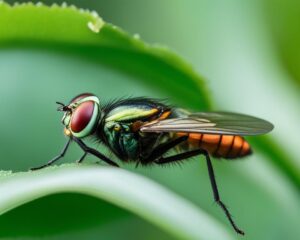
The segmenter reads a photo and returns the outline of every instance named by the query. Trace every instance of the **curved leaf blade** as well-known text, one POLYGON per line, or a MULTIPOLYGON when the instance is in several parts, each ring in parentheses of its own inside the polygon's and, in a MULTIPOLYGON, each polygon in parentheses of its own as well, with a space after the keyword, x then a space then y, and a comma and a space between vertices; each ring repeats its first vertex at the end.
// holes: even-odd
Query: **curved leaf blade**
POLYGON ((37 172, 18 173, 1 177, 0 192, 5 193, 0 199, 0 215, 23 204, 48 195, 56 193, 69 192, 86 194, 92 196, 105 200, 134 213, 163 229, 178 238, 191 239, 232 239, 231 235, 217 222, 207 214, 201 211, 190 203, 155 183, 145 178, 121 169, 106 167, 98 168, 86 166, 67 166, 65 165, 58 168, 54 167, 37 172))
POLYGON ((73 6, 64 6, 53 5, 49 7, 41 4, 35 5, 31 3, 27 3, 11 6, 0 1, 0 48, 17 47, 29 47, 43 49, 51 49, 90 59, 115 67, 130 74, 140 76, 143 83, 155 88, 156 90, 166 92, 180 103, 184 105, 200 109, 207 109, 210 105, 208 95, 203 83, 203 79, 187 64, 176 55, 165 47, 148 45, 136 37, 131 36, 115 26, 104 22, 96 12, 91 12, 87 10, 78 9, 73 6))

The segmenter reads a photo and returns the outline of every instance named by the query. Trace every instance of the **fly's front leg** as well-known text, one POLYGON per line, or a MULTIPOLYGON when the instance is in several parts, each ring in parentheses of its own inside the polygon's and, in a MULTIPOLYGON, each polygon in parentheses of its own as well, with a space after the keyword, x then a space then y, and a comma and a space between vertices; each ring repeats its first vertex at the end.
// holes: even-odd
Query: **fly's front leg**
POLYGON ((72 140, 70 137, 67 142, 59 155, 54 158, 45 164, 37 167, 32 168, 29 170, 38 170, 46 167, 51 165, 60 159, 64 156, 72 140))
MULTIPOLYGON (((110 165, 117 167, 119 167, 118 164, 117 164, 98 151, 94 149, 89 147, 81 140, 77 138, 73 138, 73 139, 81 148, 86 154, 89 153, 97 157, 101 160, 105 162, 110 165)), ((78 160, 80 161, 81 163, 84 159, 86 155, 83 155, 81 159, 78 160)))
POLYGON ((78 162, 78 164, 82 162, 85 158, 87 156, 87 152, 84 152, 84 153, 79 160, 76 161, 77 164, 78 162))

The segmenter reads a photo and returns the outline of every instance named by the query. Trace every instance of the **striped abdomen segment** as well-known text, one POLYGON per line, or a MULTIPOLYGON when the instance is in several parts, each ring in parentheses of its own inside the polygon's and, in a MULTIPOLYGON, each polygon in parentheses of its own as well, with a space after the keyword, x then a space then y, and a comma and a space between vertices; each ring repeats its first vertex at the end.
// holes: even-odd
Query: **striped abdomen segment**
POLYGON ((240 136, 220 135, 205 134, 190 133, 188 136, 188 145, 192 148, 199 148, 207 150, 213 157, 217 157, 229 159, 243 157, 251 154, 251 149, 249 144, 244 138, 240 136))

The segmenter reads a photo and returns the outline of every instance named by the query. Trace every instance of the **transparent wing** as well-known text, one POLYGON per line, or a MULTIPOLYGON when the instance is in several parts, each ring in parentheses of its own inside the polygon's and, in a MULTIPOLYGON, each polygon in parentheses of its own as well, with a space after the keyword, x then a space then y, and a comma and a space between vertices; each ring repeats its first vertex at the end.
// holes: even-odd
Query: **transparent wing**
POLYGON ((154 121, 147 124, 141 127, 140 131, 145 132, 176 132, 199 133, 213 134, 232 135, 257 135, 264 134, 269 132, 273 129, 273 125, 265 120, 250 116, 241 114, 225 112, 200 112, 198 113, 193 113, 177 118, 172 118, 159 121, 154 121))

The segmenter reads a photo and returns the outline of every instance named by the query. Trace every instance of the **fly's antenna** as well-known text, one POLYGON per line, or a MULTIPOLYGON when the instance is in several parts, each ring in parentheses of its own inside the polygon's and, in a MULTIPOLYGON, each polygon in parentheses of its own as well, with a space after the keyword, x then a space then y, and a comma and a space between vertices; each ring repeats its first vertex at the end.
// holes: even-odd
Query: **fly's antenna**
POLYGON ((60 102, 57 101, 56 104, 60 105, 57 109, 57 111, 61 111, 65 112, 66 111, 70 111, 70 108, 64 104, 60 102))

